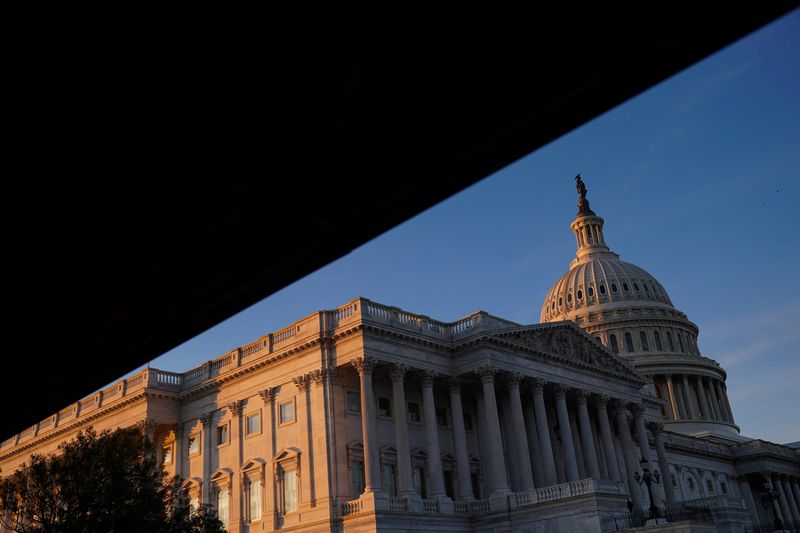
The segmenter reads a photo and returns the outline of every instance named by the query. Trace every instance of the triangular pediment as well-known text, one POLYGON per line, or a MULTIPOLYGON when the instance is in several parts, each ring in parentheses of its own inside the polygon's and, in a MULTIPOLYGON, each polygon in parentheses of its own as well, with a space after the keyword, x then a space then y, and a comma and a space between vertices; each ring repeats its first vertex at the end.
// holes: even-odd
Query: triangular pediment
POLYGON ((535 352, 572 365, 596 370, 602 373, 610 374, 643 384, 647 381, 629 362, 610 352, 601 344, 572 322, 561 322, 529 326, 508 330, 492 335, 496 339, 531 352, 535 352))

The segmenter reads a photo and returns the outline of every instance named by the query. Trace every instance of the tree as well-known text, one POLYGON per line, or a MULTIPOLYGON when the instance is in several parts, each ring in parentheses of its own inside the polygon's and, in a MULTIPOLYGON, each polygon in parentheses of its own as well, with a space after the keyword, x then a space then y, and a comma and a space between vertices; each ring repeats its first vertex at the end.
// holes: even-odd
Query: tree
POLYGON ((15 472, 0 481, 0 521, 7 528, 18 533, 93 533, 104 532, 125 533, 129 532, 168 533, 221 533, 225 529, 212 511, 201 510, 194 512, 190 509, 188 497, 181 488, 179 478, 168 479, 163 469, 156 461, 152 443, 144 437, 138 428, 123 428, 96 434, 91 428, 78 434, 75 439, 59 446, 59 453, 45 456, 35 454, 15 472))

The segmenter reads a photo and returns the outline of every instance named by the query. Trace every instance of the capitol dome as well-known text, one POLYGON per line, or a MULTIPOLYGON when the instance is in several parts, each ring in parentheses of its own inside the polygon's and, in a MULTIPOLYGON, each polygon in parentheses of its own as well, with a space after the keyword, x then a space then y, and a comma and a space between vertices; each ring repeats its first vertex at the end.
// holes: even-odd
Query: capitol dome
POLYGON ((728 401, 725 385, 726 373, 716 361, 701 355, 697 344, 698 328, 684 313, 674 307, 664 286, 643 268, 621 260, 607 245, 603 233, 604 220, 592 211, 586 198, 586 189, 579 175, 575 178, 579 196, 577 216, 570 225, 575 235, 578 249, 568 271, 553 284, 541 307, 541 322, 572 321, 612 352, 629 360, 637 370, 651 379, 654 396, 663 401, 662 414, 674 430, 695 434, 702 432, 731 435, 738 433, 728 401))

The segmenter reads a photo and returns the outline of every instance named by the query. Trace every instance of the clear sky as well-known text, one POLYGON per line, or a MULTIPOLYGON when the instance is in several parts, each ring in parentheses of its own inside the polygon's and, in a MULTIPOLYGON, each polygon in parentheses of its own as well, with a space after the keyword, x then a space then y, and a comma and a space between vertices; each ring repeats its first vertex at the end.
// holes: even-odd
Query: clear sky
POLYGON ((626 261, 638 264, 662 282, 675 305, 700 327, 699 347, 705 356, 718 360, 728 372, 728 388, 734 415, 744 434, 781 443, 800 440, 800 216, 796 215, 800 201, 800 11, 795 11, 544 147, 153 361, 150 366, 182 372, 320 309, 337 308, 357 295, 450 322, 479 309, 522 323, 538 323, 541 304, 553 282, 566 271, 577 247, 569 225, 577 212, 574 176, 581 172, 593 210, 605 219, 606 243, 626 261))

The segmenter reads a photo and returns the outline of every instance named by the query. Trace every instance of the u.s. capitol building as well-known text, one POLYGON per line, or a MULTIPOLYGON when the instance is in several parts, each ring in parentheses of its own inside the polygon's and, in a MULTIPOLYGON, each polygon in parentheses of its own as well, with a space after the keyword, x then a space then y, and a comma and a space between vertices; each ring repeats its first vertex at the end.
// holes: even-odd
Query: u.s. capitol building
POLYGON ((740 436, 728 399, 725 369, 697 350, 698 327, 673 305, 664 287, 642 268, 620 260, 606 245, 602 219, 591 210, 579 178, 579 213, 571 225, 579 248, 568 272, 556 281, 541 307, 541 324, 523 325, 480 311, 450 324, 358 297, 338 309, 315 313, 186 372, 175 373, 149 368, 63 409, 0 444, 0 476, 12 472, 33 453, 49 453, 90 425, 97 430, 139 424, 154 442, 167 471, 182 476, 194 505, 213 505, 231 532, 280 531, 364 531, 598 532, 623 527, 612 518, 633 508, 657 506, 710 510, 704 521, 687 514, 686 521, 649 520, 648 524, 663 531, 742 531, 751 524, 800 522, 800 451, 792 448, 740 436), (644 473, 659 473, 659 483, 641 483, 644 473))

